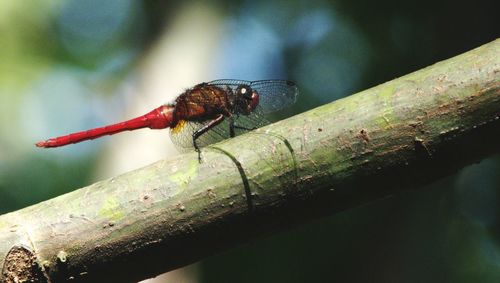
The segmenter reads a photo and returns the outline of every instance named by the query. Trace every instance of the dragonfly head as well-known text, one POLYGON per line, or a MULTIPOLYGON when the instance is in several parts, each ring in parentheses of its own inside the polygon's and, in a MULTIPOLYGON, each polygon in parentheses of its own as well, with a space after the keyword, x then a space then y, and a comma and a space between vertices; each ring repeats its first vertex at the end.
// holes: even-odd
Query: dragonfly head
POLYGON ((240 85, 236 90, 236 94, 237 108, 240 113, 246 115, 252 113, 259 103, 259 94, 249 86, 247 85, 240 85))

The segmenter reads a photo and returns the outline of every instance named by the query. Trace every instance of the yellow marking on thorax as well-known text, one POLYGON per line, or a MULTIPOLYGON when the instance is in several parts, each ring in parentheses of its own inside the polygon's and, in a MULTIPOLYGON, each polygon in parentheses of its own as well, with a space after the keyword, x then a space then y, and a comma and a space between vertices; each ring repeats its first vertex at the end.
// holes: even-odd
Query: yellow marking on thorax
POLYGON ((171 130, 172 133, 175 134, 179 133, 186 125, 187 121, 185 120, 179 120, 176 126, 173 128, 171 130))

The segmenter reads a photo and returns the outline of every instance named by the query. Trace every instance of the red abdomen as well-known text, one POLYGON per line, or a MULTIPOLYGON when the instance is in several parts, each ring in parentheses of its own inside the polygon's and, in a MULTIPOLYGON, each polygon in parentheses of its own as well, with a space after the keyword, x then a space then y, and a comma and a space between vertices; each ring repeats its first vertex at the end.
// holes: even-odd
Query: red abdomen
POLYGON ((173 121, 173 113, 174 109, 173 106, 167 105, 163 105, 144 115, 130 120, 115 124, 88 130, 74 133, 71 134, 50 139, 36 143, 36 146, 41 147, 57 147, 80 142, 82 141, 94 139, 106 135, 112 135, 120 132, 133 130, 141 128, 161 129, 166 128, 171 126, 173 121))

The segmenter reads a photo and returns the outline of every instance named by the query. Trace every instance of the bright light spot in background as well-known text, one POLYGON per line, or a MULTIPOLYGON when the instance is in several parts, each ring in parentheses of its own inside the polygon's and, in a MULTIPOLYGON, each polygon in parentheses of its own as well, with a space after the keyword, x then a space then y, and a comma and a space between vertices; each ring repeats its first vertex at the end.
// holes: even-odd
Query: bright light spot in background
MULTIPOLYGON (((325 103, 352 94, 361 81, 362 75, 365 70, 369 56, 367 56, 368 50, 367 43, 360 33, 348 22, 338 16, 333 11, 323 10, 306 13, 299 19, 295 28, 298 37, 304 38, 304 53, 294 71, 295 76, 303 89, 311 95, 315 96, 325 103), (300 36, 309 30, 315 30, 316 32, 307 36, 300 36)), ((290 43, 298 44, 300 40, 294 39, 290 43)))
POLYGON ((98 53, 102 53, 104 49, 108 48, 128 31, 133 13, 136 12, 139 5, 129 0, 109 0, 105 1, 91 0, 83 1, 74 0, 64 2, 64 4, 58 18, 57 23, 60 38, 62 43, 66 50, 76 57, 81 59, 98 53))
POLYGON ((333 24, 331 14, 326 10, 315 10, 311 11, 307 11, 302 14, 291 28, 291 31, 287 37, 287 41, 288 45, 295 46, 302 45, 307 48, 311 48, 313 47, 326 37, 333 27, 333 24))
MULTIPOLYGON (((496 245, 495 240, 488 237, 484 238, 480 240, 482 241, 477 241, 480 242, 482 255, 487 259, 490 264, 497 268, 499 268, 500 266, 500 250, 496 245)), ((500 278, 500 274, 496 273, 498 274, 500 278)))
POLYGON ((213 79, 224 78, 251 80, 255 80, 273 78, 279 78, 283 76, 284 72, 282 49, 282 42, 272 30, 255 19, 246 17, 244 18, 232 19, 225 24, 225 29, 222 33, 223 37, 220 42, 220 46, 214 57, 214 61, 211 63, 214 67, 213 74, 213 79))

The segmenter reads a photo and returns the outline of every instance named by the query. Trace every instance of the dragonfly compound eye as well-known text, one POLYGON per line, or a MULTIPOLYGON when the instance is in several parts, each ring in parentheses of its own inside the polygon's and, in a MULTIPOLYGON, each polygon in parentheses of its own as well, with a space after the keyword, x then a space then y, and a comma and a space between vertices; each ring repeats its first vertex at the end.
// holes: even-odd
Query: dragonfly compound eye
POLYGON ((237 101, 237 109, 238 107, 240 113, 246 115, 248 115, 253 112, 253 110, 257 107, 259 100, 259 98, 257 92, 247 85, 241 85, 236 89, 237 101))
POLYGON ((251 93, 249 102, 247 108, 248 113, 249 113, 253 112, 256 107, 258 106, 259 102, 259 95, 256 91, 252 91, 251 93))
POLYGON ((248 86, 244 85, 240 85, 237 89, 236 91, 238 96, 242 97, 243 99, 250 100, 252 99, 252 89, 248 86))

